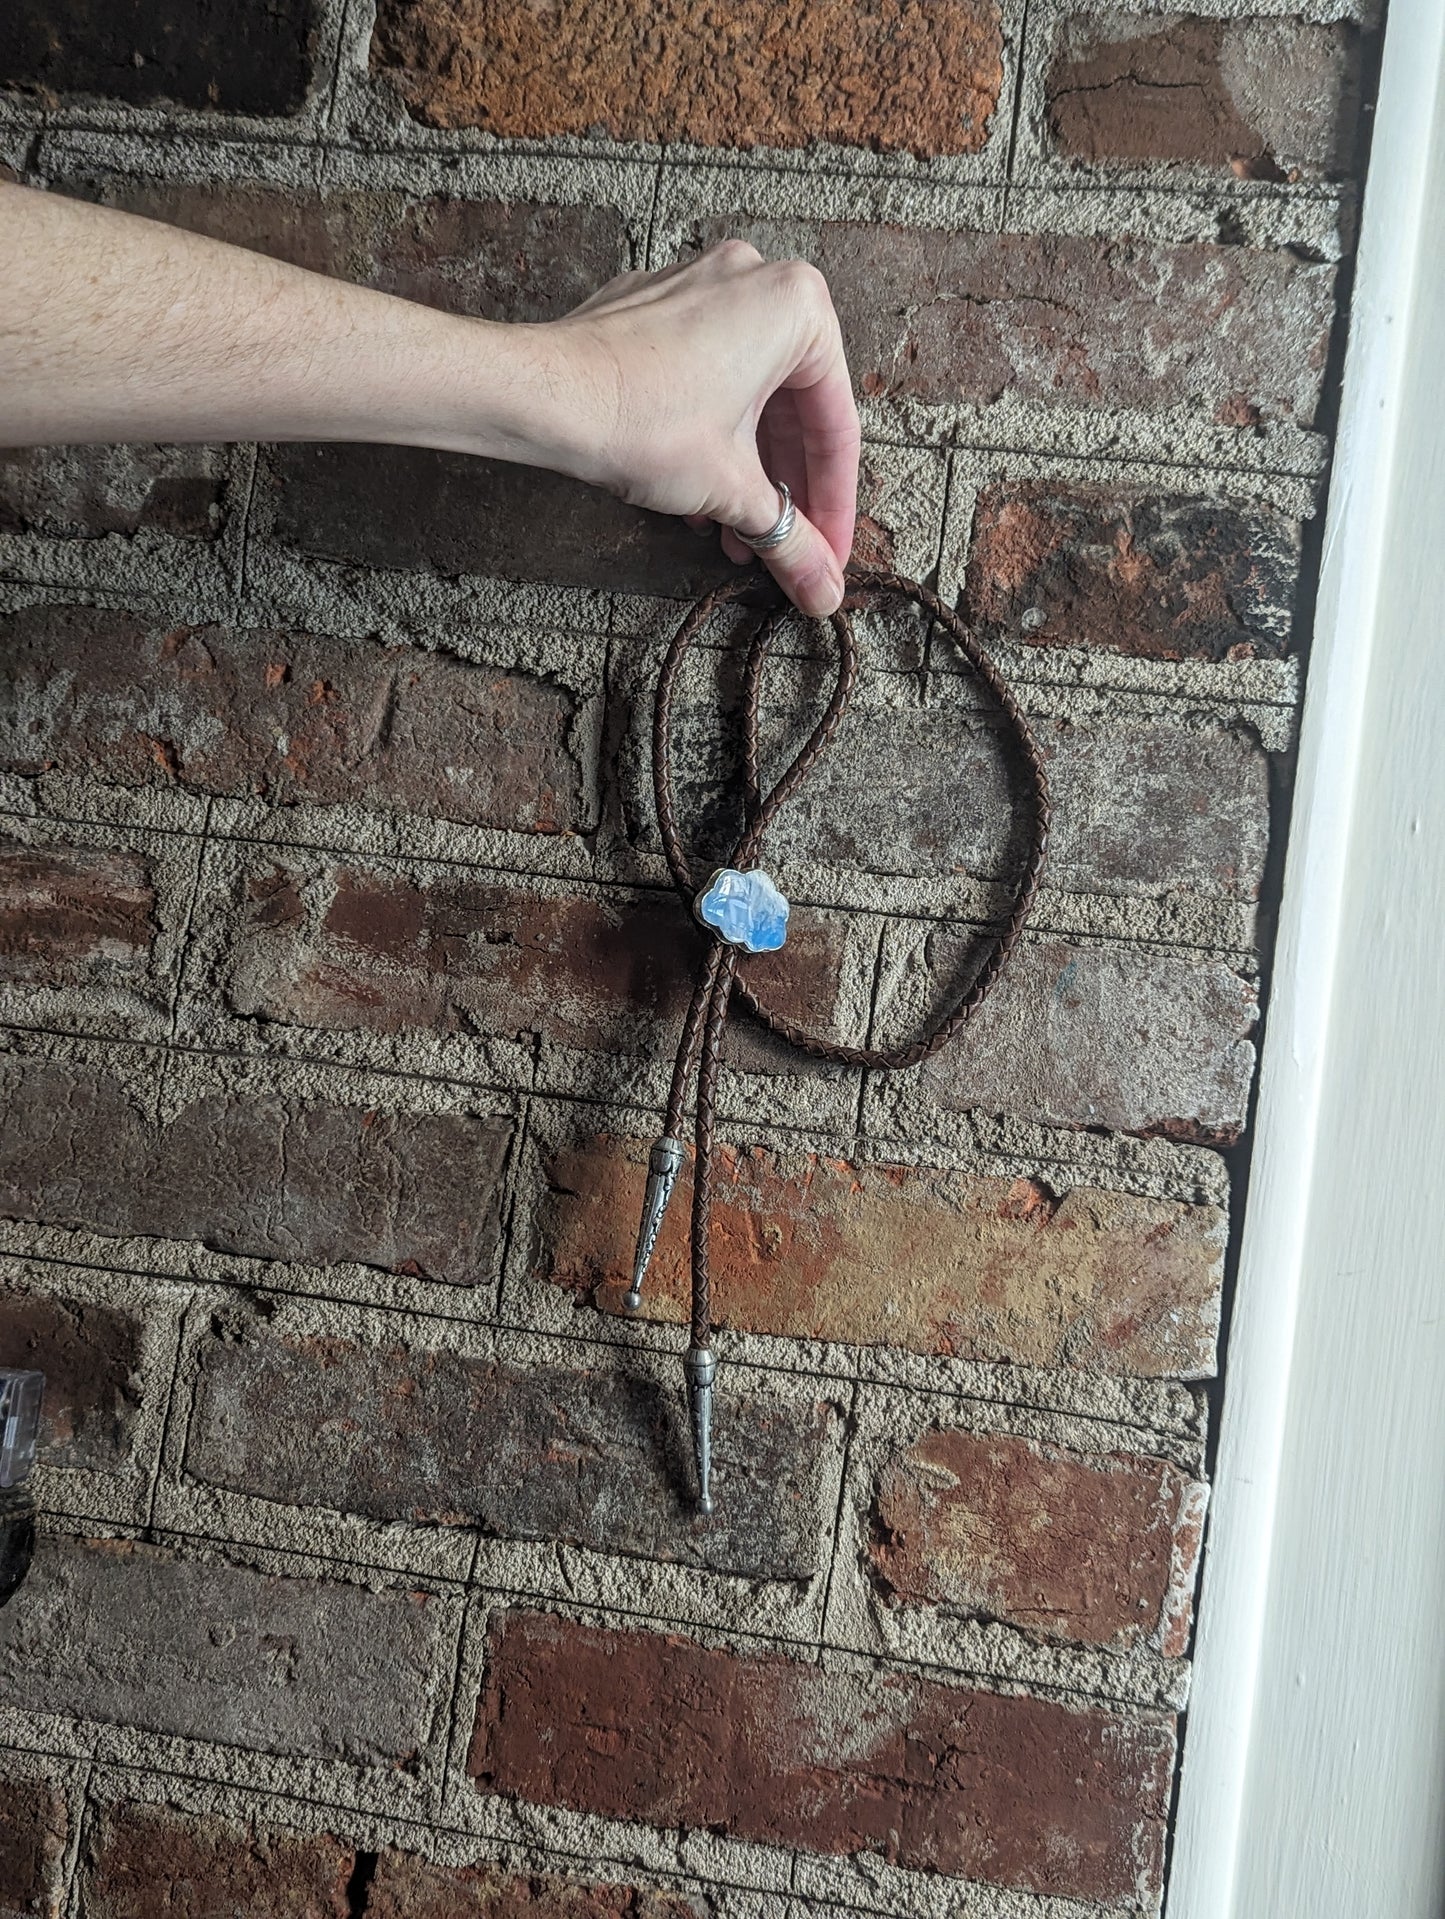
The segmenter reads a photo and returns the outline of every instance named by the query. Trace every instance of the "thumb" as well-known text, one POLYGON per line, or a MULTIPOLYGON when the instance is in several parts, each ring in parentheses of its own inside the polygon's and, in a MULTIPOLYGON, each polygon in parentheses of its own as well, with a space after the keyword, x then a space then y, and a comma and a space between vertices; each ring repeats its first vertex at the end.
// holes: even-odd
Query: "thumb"
POLYGON ((819 530, 796 505, 792 528, 780 543, 756 555, 739 535, 754 537, 770 532, 783 512, 783 495, 759 468, 755 482, 747 489, 747 507, 724 535, 724 543, 732 558, 743 560, 755 558, 763 564, 802 613, 822 619, 838 609, 844 596, 844 580, 835 552, 819 530))

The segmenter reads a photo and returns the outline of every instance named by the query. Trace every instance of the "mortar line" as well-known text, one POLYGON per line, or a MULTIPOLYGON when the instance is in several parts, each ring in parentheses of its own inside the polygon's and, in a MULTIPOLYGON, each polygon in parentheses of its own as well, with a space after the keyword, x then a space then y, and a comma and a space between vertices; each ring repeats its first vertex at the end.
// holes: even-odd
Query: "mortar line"
POLYGON ((857 1420, 857 1412, 860 1384, 855 1378, 849 1396, 844 1421, 844 1430, 837 1496, 833 1515, 831 1548, 819 1613, 818 1653, 820 1663, 823 1650, 853 1650, 835 1647, 829 1637, 829 1612, 832 1592, 840 1554, 844 1512, 849 1494, 850 1471, 857 1420))
MULTIPOLYGON (((703 1601, 696 1616, 680 1607, 668 1614, 604 1600, 590 1601, 531 1586, 479 1580, 470 1588, 456 1575, 379 1563, 356 1555, 274 1544, 191 1527, 142 1528, 109 1520, 110 1538, 131 1539, 143 1531, 152 1535, 143 1542, 186 1554, 214 1553, 227 1563, 255 1571, 256 1554, 288 1568, 274 1575, 319 1584, 330 1581, 361 1586, 379 1578, 395 1589, 419 1584, 462 1602, 464 1616, 470 1616, 465 1602, 485 1596, 501 1601, 507 1611, 522 1605, 544 1609, 550 1616, 575 1623, 604 1622, 592 1629, 617 1632, 656 1631, 700 1634, 696 1644, 735 1659, 765 1657, 776 1648, 802 1665, 820 1666, 825 1652, 856 1663, 858 1668, 899 1674, 959 1689, 1009 1693, 1010 1687, 1034 1697, 1090 1702, 1121 1714, 1174 1712, 1143 1685, 1130 1690, 1126 1675, 1120 1675, 1112 1689, 1051 1679, 1035 1673, 1021 1678, 1016 1665, 997 1669, 910 1658, 892 1649, 827 1644, 817 1635, 748 1628, 719 1629, 703 1601), (332 1570, 302 1570, 295 1561, 332 1570)), ((1158 1680, 1186 1675, 1188 1660, 1170 1661, 1154 1654, 1158 1680)), ((47 1507, 43 1516, 76 1522, 88 1529, 97 1524, 92 1515, 71 1515, 47 1507)), ((1004 1630, 1027 1650, 1034 1646, 1024 1629, 1005 1625, 1004 1630)), ((596 1558, 635 1564, 642 1556, 609 1555, 598 1550, 596 1558)), ((194 1743, 223 1751, 239 1750, 223 1741, 196 1739, 194 1743)), ((58 1530, 52 1537, 71 1538, 93 1536, 58 1530)), ((329 1511, 324 1508, 286 1508, 298 1514, 329 1511)), ((1129 1654, 1103 1655, 1127 1666, 1129 1654)), ((63 1715, 80 1724, 91 1724, 81 1715, 63 1715)))
MULTIPOLYGON (((1178 1440, 1202 1448, 1204 1441, 1196 1426, 1161 1419, 1151 1426, 1142 1416, 1057 1405, 1045 1391, 1033 1395, 958 1384, 917 1384, 868 1369, 866 1362, 788 1364, 780 1359, 753 1356, 734 1364, 790 1382, 815 1378, 850 1387, 868 1387, 918 1400, 994 1407, 1007 1411, 1041 1413, 1055 1420, 1074 1421, 1135 1436, 1141 1443, 1178 1440)), ((355 1299, 264 1276, 257 1279, 191 1279, 193 1291, 214 1290, 247 1294, 261 1293, 338 1308, 343 1312, 396 1318, 525 1340, 541 1339, 595 1356, 621 1351, 656 1359, 660 1349, 619 1333, 565 1331, 529 1320, 502 1321, 445 1311, 442 1305, 407 1305, 355 1299)), ((126 1277, 174 1280, 174 1276, 130 1267, 116 1268, 46 1253, 25 1254, 25 1262, 126 1277)), ((1203 1389, 1207 1382, 1173 1378, 1151 1381, 1138 1377, 1140 1385, 1174 1386, 1184 1390, 1203 1389)), ((886 1346, 881 1351, 927 1360, 929 1355, 886 1346)), ((184 1336, 178 1335, 178 1366, 184 1336)))
MULTIPOLYGON (((355 0, 341 0, 338 8, 337 37, 324 107, 318 118, 317 143, 324 151, 329 149, 332 139, 332 131, 339 94, 341 70, 349 38, 355 0)), ((317 185, 324 192, 326 182, 323 164, 323 174, 317 185)))
POLYGON ((73 1831, 68 1832, 61 1870, 62 1919, 82 1919, 81 1898, 81 1861, 85 1843, 97 1810, 92 1801, 92 1788, 95 1771, 95 1760, 91 1758, 83 1762, 73 1783, 71 1799, 78 1800, 78 1813, 73 1822, 73 1831))
POLYGON ((255 443, 245 443, 246 468, 244 482, 244 495, 238 510, 235 575, 233 580, 231 617, 238 626, 244 625, 244 608, 247 595, 246 571, 251 537, 250 525, 259 463, 259 446, 255 443))
POLYGON ((1007 230, 1010 213, 1015 156, 1026 85, 1026 66, 1030 48, 1030 0, 1022 0, 1019 21, 1014 94, 1012 99, 1000 205, 999 233, 1007 230))
POLYGON ((195 1289, 177 1317, 175 1332, 175 1347, 161 1428, 145 1504, 145 1530, 149 1534, 155 1530, 155 1513, 160 1480, 165 1469, 176 1420, 183 1416, 186 1430, 180 1437, 180 1461, 184 1461, 189 1433, 191 1394, 186 1392, 187 1407, 184 1416, 178 1413, 178 1400, 183 1360, 190 1342, 190 1324, 195 1305, 195 1289))

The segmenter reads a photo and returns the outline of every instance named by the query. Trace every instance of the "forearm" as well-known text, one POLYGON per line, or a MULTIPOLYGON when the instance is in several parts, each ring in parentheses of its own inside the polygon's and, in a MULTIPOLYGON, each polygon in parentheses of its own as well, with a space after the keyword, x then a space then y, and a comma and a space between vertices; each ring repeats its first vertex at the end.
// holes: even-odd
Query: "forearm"
POLYGON ((7 267, 0 281, 0 444, 18 445, 135 440, 367 440, 429 445, 537 464, 565 464, 583 407, 555 329, 495 324, 455 317, 160 224, 29 189, 0 185, 0 225, 7 267))

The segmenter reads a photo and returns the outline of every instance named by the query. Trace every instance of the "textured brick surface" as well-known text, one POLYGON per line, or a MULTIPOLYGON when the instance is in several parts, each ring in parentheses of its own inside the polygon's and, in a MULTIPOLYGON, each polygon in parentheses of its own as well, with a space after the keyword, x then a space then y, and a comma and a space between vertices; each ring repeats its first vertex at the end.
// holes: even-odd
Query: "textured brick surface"
MULTIPOLYGON (((1241 731, 1123 714, 1100 720, 1033 718, 1031 726, 1046 763, 1054 811, 1047 878, 1053 888, 1103 893, 1201 895, 1249 900, 1256 898, 1268 845, 1268 759, 1253 738, 1241 731)), ((1020 805, 1013 751, 989 714, 965 711, 941 696, 928 705, 858 706, 848 714, 828 749, 767 835, 769 861, 794 859, 932 878, 949 872, 987 878, 1014 877, 1025 854, 1028 821, 1020 805), (877 771, 882 766, 908 767, 907 794, 877 771)), ((690 684, 675 704, 675 791, 689 846, 724 860, 742 831, 734 743, 718 741, 718 703, 690 684)), ((633 723, 623 775, 623 801, 629 833, 637 843, 660 851, 651 768, 651 687, 645 687, 633 723)), ((774 747, 764 762, 780 768, 786 757, 774 747)), ((780 694, 781 711, 798 711, 780 694)))
MULTIPOLYGON (((711 1254, 714 1309, 723 1325, 786 1336, 888 1344, 968 1358, 1189 1377, 1212 1370, 1226 1224, 1218 1209, 1147 1200, 1081 1187, 1056 1198, 1038 1181, 999 1179, 724 1147, 718 1162, 711 1254)), ((539 1214, 540 1268, 551 1280, 618 1312, 628 1281, 646 1169, 646 1145, 603 1138, 557 1152, 547 1164, 548 1193, 539 1214)), ((649 1273, 645 1311, 678 1323, 687 1320, 687 1171, 664 1223, 649 1273)))
MULTIPOLYGON (((561 1044, 592 1048, 654 1049, 659 1023, 668 1032, 686 1014, 703 938, 670 895, 543 897, 520 883, 442 876, 420 880, 350 868, 329 868, 309 883, 296 870, 269 866, 250 877, 226 996, 241 1015, 337 1029, 475 1031, 517 1037, 536 1031, 561 1044)), ((838 923, 800 915, 783 952, 743 966, 783 1011, 826 1028, 839 1005, 843 959, 838 923)), ((758 1040, 741 1025, 729 1042, 729 1056, 757 1062, 758 1040)))
POLYGON ((995 0, 866 0, 849 11, 844 31, 835 10, 814 0, 786 0, 779 8, 741 0, 720 14, 700 0, 661 0, 643 15, 622 0, 563 0, 545 16, 498 0, 382 0, 372 52, 373 68, 390 78, 413 115, 437 127, 480 127, 508 137, 605 134, 621 140, 676 141, 726 147, 795 147, 817 140, 922 153, 973 152, 983 144, 1002 84, 1002 22, 995 0))
POLYGON ((86 1718, 251 1749, 393 1766, 413 1761, 431 1734, 440 1649, 439 1602, 420 1592, 383 1591, 262 1574, 248 1568, 186 1560, 165 1549, 126 1541, 42 1538, 29 1577, 14 1600, 0 1612, 0 1685, 7 1702, 23 1710, 86 1718))
POLYGON ((1184 1651, 1202 1527, 1204 1490, 1167 1462, 1130 1455, 1069 1456, 1005 1435, 934 1429, 889 1461, 877 1484, 871 1564, 882 1585, 896 1601, 1007 1621, 1043 1636, 1117 1648, 1146 1643, 1174 1656, 1184 1651))
POLYGON ((853 223, 777 222, 724 218, 696 224, 689 237, 699 247, 736 232, 770 257, 804 256, 826 273, 840 317, 854 380, 864 396, 985 406, 1007 399, 1073 409, 1193 407, 1210 416, 1229 409, 1229 423, 1278 419, 1309 427, 1318 404, 1332 318, 1333 269, 1284 252, 1199 244, 1166 246, 1135 238, 929 231, 853 223))
POLYGON ((142 530, 209 538, 220 528, 225 453, 214 447, 125 445, 112 447, 68 447, 0 450, 0 533, 32 532, 61 537, 92 537, 109 534, 132 535, 142 530))
POLYGON ((113 1307, 18 1290, 0 1291, 0 1349, 5 1365, 42 1371, 46 1376, 39 1457, 47 1464, 105 1470, 119 1464, 129 1451, 129 1431, 139 1394, 140 1327, 131 1315, 113 1307))
POLYGON ((537 321, 558 317, 630 263, 625 226, 616 208, 364 191, 294 192, 245 179, 215 187, 104 175, 76 184, 74 189, 116 207, 281 258, 296 265, 460 314, 496 320, 537 321))
POLYGON ((60 1795, 41 1783, 0 1779, 0 1913, 20 1919, 50 1919, 56 1908, 50 1897, 67 1829, 66 1807, 60 1795))
POLYGON ((110 1234, 191 1238, 218 1249, 258 1257, 329 1263, 343 1259, 466 1285, 488 1275, 498 1234, 502 1175, 511 1130, 507 1122, 458 1116, 391 1114, 282 1098, 215 1095, 193 1101, 166 1128, 151 1129, 116 1081, 63 1065, 11 1062, 0 1068, 9 1123, 0 1135, 0 1214, 110 1234))
POLYGON ((426 571, 447 577, 474 574, 599 590, 662 591, 691 598, 735 572, 715 541, 702 541, 679 521, 630 506, 607 493, 550 472, 430 450, 386 446, 296 445, 267 450, 262 464, 262 530, 276 542, 321 559, 426 571))
POLYGON ((567 688, 531 674, 471 665, 451 656, 254 628, 160 626, 133 614, 86 608, 34 607, 0 621, 0 767, 30 774, 53 768, 124 785, 177 785, 202 793, 263 797, 278 805, 353 803, 384 813, 401 809, 465 823, 529 830, 577 830, 590 823, 590 776, 573 741, 579 701, 567 688))
POLYGON ((0 981, 52 985, 99 981, 143 968, 154 934, 155 893, 147 861, 139 855, 74 847, 33 847, 0 833, 0 981))
POLYGON ((974 512, 963 611, 987 638, 1039 645, 1091 647, 1157 659, 1234 659, 1281 656, 1289 644, 1300 561, 1300 527, 1272 509, 1197 499, 1035 483, 999 483, 981 491, 974 512))
POLYGON ((330 1836, 283 1831, 226 1820, 193 1817, 149 1806, 120 1804, 105 1808, 88 1835, 81 1882, 83 1919, 150 1919, 162 1912, 177 1919, 350 1919, 355 1909, 346 1896, 355 1858, 353 1850, 330 1836))
MULTIPOLYGON (((946 1047, 918 1070, 925 1089, 948 1110, 983 1109, 1065 1126, 1104 1127, 1218 1144, 1233 1143, 1245 1123, 1255 1061, 1254 1030, 1258 1007, 1254 985, 1223 962, 1152 953, 1138 947, 1086 947, 1042 939, 1022 946, 993 994, 970 1022, 965 1042, 946 1047)), ((883 1023, 889 1032, 911 1031, 925 1009, 954 994, 975 963, 976 943, 944 929, 900 944, 882 987, 883 1023)))
POLYGON ((591 1548, 685 1562, 753 1578, 806 1579, 817 1570, 823 1517, 818 1469, 831 1439, 824 1407, 804 1413, 763 1398, 726 1395, 718 1431, 719 1513, 706 1525, 692 1521, 690 1471, 678 1392, 601 1362, 590 1369, 511 1365, 395 1346, 369 1350, 341 1338, 257 1339, 207 1348, 187 1448, 187 1470, 206 1482, 286 1503, 323 1505, 381 1520, 476 1525, 488 1535, 563 1541, 591 1548))
POLYGON ((897 1675, 824 1673, 818 1666, 772 1658, 742 1658, 662 1636, 591 1629, 522 1613, 494 1622, 470 1768, 480 1787, 528 1800, 641 1819, 665 1827, 698 1826, 823 1853, 879 1852, 898 1864, 957 1873, 999 1884, 1108 1900, 1158 1887, 1173 1740, 1171 1723, 1156 1717, 1131 1721, 1035 1699, 960 1690, 897 1675), (703 1741, 669 1738, 669 1727, 707 1724, 703 1741))
POLYGON ((163 102, 253 114, 291 114, 303 104, 316 46, 316 0, 131 0, 10 0, 0 20, 0 86, 20 88, 48 101, 56 96, 98 94, 139 106, 163 102))
POLYGON ((444 1867, 402 1852, 381 1853, 365 1909, 366 1919, 702 1919, 698 1902, 667 1892, 589 1883, 552 1874, 521 1877, 490 1866, 444 1867))
POLYGON ((1241 177, 1272 180, 1343 173, 1352 156, 1358 123, 1359 29, 1345 20, 1316 24, 1295 19, 1194 17, 1186 14, 1144 14, 1119 10, 1070 16, 1063 24, 1045 83, 1049 131, 1060 154, 1079 161, 1185 162, 1232 168, 1241 177))

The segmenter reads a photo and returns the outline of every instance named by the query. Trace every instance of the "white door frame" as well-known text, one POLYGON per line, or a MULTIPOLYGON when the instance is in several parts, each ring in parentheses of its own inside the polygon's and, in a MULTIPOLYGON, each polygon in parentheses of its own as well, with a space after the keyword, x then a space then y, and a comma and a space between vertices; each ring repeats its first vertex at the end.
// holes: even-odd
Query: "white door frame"
POLYGON ((1440 1919, 1445 1909, 1445 824, 1445 0, 1391 0, 1367 189, 1255 1129, 1168 1898, 1168 1919, 1440 1919))

